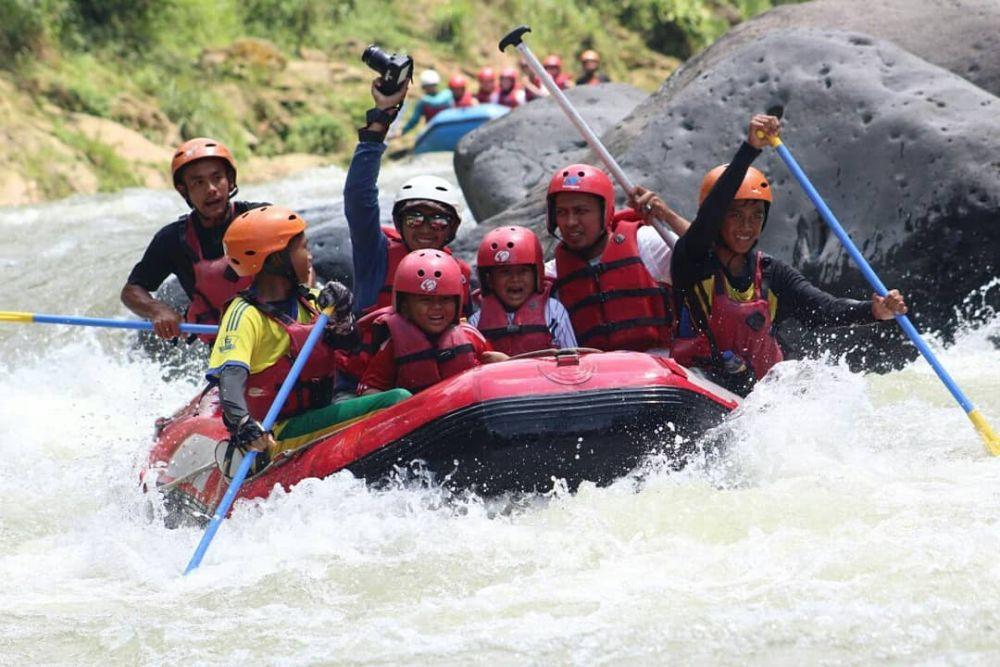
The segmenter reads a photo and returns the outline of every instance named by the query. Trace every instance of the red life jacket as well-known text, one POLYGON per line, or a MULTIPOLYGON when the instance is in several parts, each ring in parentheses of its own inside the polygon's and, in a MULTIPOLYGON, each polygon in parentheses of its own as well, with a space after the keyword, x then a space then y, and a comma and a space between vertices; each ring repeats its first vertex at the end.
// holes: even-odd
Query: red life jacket
POLYGON ((557 275, 555 286, 560 300, 568 310, 579 344, 606 350, 630 350, 643 351, 653 348, 668 347, 672 337, 668 287, 653 280, 639 256, 637 233, 642 223, 623 221, 614 222, 605 248, 597 264, 593 265, 560 243, 555 252, 557 275))
POLYGON ((516 108, 526 101, 521 92, 521 89, 516 86, 507 92, 499 91, 497 98, 496 103, 505 106, 512 108, 516 108))
POLYGON ((465 92, 462 97, 455 100, 454 106, 458 108, 463 108, 473 106, 475 99, 470 92, 465 92))
MULTIPOLYGON (((390 227, 382 227, 383 232, 387 238, 388 244, 388 257, 386 277, 374 306, 368 308, 368 312, 392 305, 392 292, 395 273, 400 262, 410 251, 403 242, 397 229, 390 227)), ((469 304, 471 300, 470 288, 471 278, 471 267, 461 259, 455 258, 461 269, 466 287, 465 303, 469 304)), ((441 251, 451 255, 451 250, 445 246, 441 251)))
POLYGON ((359 340, 358 346, 342 359, 340 368, 349 375, 355 378, 361 378, 372 358, 381 346, 388 335, 388 330, 382 324, 381 320, 394 311, 390 305, 384 307, 371 309, 356 321, 355 325, 359 340))
MULTIPOLYGON (((712 362, 712 341, 718 354, 730 349, 751 366, 757 379, 762 378, 772 366, 783 360, 783 353, 772 331, 772 320, 767 289, 762 280, 762 254, 758 251, 751 257, 754 264, 753 295, 745 302, 732 297, 727 288, 728 282, 721 268, 717 269, 714 281, 710 312, 707 321, 712 339, 703 331, 693 338, 676 338, 672 348, 672 356, 683 365, 705 365, 712 362)), ((694 298, 695 303, 692 307, 699 307, 700 300, 694 298)))
MULTIPOLYGON (((267 369, 249 376, 246 385, 246 401, 251 416, 259 422, 264 419, 301 349, 313 328, 313 324, 299 323, 270 305, 259 302, 253 297, 243 292, 240 296, 266 316, 279 323, 291 339, 288 353, 267 369)), ((321 341, 315 346, 277 418, 283 419, 328 405, 332 399, 335 374, 336 359, 334 350, 321 341)), ((318 312, 307 299, 300 297, 298 302, 316 317, 318 312)))
POLYGON ((449 104, 433 106, 425 103, 422 109, 422 114, 426 122, 429 122, 435 116, 442 111, 452 106, 449 104))
MULTIPOLYGON (((249 287, 252 282, 252 277, 243 277, 232 280, 233 274, 229 269, 228 261, 225 256, 212 260, 205 259, 194 225, 194 219, 189 215, 185 224, 185 233, 184 242, 190 252, 194 274, 194 293, 185 315, 185 322, 202 324, 218 324, 221 319, 221 313, 227 303, 239 292, 249 287)), ((212 335, 202 335, 198 337, 210 344, 216 337, 212 335)))
POLYGON ((452 326, 440 334, 433 344, 424 332, 398 313, 393 312, 385 315, 375 325, 386 327, 391 338, 397 371, 396 386, 416 392, 461 372, 480 365, 471 336, 479 335, 473 328, 463 324, 452 326))
POLYGON ((481 103, 497 103, 499 96, 499 91, 495 89, 491 92, 480 91, 475 94, 475 98, 481 103))
POLYGON ((510 355, 515 355, 554 347, 554 338, 546 320, 546 309, 551 285, 547 283, 543 293, 534 293, 515 311, 513 322, 508 323, 507 310, 494 293, 483 296, 477 328, 490 343, 494 350, 510 355))

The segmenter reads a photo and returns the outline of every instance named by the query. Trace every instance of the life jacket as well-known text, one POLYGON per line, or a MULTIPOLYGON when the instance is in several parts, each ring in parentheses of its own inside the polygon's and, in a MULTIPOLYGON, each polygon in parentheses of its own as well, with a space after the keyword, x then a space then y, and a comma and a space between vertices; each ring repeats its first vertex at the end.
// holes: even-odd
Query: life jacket
POLYGON ((525 98, 522 89, 516 86, 507 92, 499 91, 498 92, 496 103, 505 106, 512 108, 515 108, 525 103, 525 98))
POLYGON ((376 327, 384 326, 391 337, 397 372, 396 386, 416 392, 463 371, 480 365, 471 336, 479 335, 473 328, 463 324, 454 325, 442 332, 433 343, 423 331, 399 314, 392 312, 385 315, 376 323, 376 327))
MULTIPOLYGON (((374 305, 368 308, 368 312, 392 305, 392 294, 395 272, 400 262, 410 251, 403 242, 399 232, 395 228, 385 226, 382 230, 388 241, 388 259, 385 280, 374 305)), ((461 269, 466 288, 465 303, 469 304, 471 300, 470 288, 471 278, 471 267, 461 259, 455 258, 461 269)), ((451 250, 445 246, 441 251, 451 255, 451 250)))
POLYGON ((451 103, 441 104, 433 104, 426 101, 426 98, 422 107, 422 114, 426 122, 429 122, 435 116, 442 111, 450 107, 451 103))
POLYGON ((631 350, 642 351, 659 347, 670 347, 672 322, 668 287, 654 280, 643 264, 639 253, 637 233, 642 223, 616 219, 608 233, 607 244, 597 263, 593 265, 561 243, 556 248, 555 254, 557 275, 555 286, 560 300, 569 313, 579 344, 604 350, 631 350))
POLYGON ((474 106, 474 100, 476 99, 470 92, 465 92, 461 98, 455 99, 454 106, 458 108, 463 108, 467 107, 474 106))
MULTIPOLYGON (((237 293, 249 287, 252 282, 252 277, 238 277, 231 271, 228 261, 224 255, 213 260, 205 259, 195 226, 193 214, 189 214, 185 222, 184 243, 192 263, 194 275, 194 291, 185 315, 185 322, 201 324, 219 324, 224 307, 237 293)), ((200 335, 199 338, 210 344, 214 341, 215 335, 200 335)))
POLYGON ((499 91, 495 88, 492 92, 478 91, 475 95, 475 97, 479 102, 484 104, 489 103, 497 103, 499 98, 499 91))
POLYGON ((494 293, 483 296, 477 328, 490 343, 494 350, 510 355, 515 355, 554 347, 554 338, 546 320, 546 307, 548 302, 551 284, 546 284, 543 293, 534 292, 515 312, 513 321, 508 323, 507 310, 494 293))
POLYGON ((672 356, 681 364, 691 366, 711 366, 719 363, 714 357, 727 350, 731 350, 750 365, 757 379, 762 378, 772 366, 783 360, 783 353, 772 330, 773 316, 768 289, 762 278, 762 254, 758 251, 751 256, 754 263, 752 286, 745 299, 736 298, 720 266, 714 274, 709 290, 705 290, 702 283, 695 286, 692 294, 687 294, 688 310, 698 309, 698 315, 692 313, 693 319, 702 321, 701 331, 692 338, 674 338, 672 356), (710 304, 704 302, 711 290, 710 304), (703 317, 706 306, 709 310, 708 318, 703 317), (705 323, 710 331, 703 331, 705 323))
MULTIPOLYGON (((246 385, 246 402, 251 416, 258 421, 263 421, 314 325, 299 323, 271 305, 259 302, 250 294, 244 292, 239 295, 266 316, 279 323, 291 339, 288 353, 267 369, 249 376, 246 385)), ((314 348, 277 417, 283 419, 328 405, 332 399, 337 360, 334 350, 321 341, 314 348)), ((315 316, 319 314, 308 299, 300 296, 297 302, 315 316)))
POLYGON ((388 331, 382 324, 383 319, 394 311, 390 305, 378 308, 371 309, 356 321, 355 325, 359 341, 356 347, 348 354, 341 357, 340 367, 345 373, 359 380, 363 375, 373 357, 388 336, 388 331))

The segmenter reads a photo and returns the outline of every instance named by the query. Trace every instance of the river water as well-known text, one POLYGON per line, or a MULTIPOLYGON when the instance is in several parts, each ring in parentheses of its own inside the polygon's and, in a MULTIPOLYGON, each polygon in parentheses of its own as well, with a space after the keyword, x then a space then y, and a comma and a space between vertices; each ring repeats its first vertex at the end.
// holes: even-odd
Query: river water
MULTIPOLYGON (((656 468, 609 486, 503 503, 471 498, 446 499, 441 490, 409 488, 372 491, 347 474, 307 481, 262 503, 240 505, 217 536, 201 568, 189 577, 179 576, 202 533, 192 528, 169 530, 148 519, 137 481, 155 419, 182 405, 198 388, 197 371, 165 382, 161 367, 130 352, 124 333, 38 325, 0 324, 0 665, 177 664, 664 664, 999 664, 1000 654, 1000 459, 990 458, 963 414, 921 359, 887 376, 861 376, 832 360, 787 363, 721 429, 731 448, 723 463, 709 470, 669 473, 656 468)), ((87 197, 0 212, 0 309, 123 317, 116 293, 153 232, 181 208, 175 193, 135 190, 111 196, 87 197)), ((1000 315, 989 311, 940 354, 946 366, 995 427, 1000 426, 1000 315)), ((306 207, 337 205, 344 171, 324 168, 278 183, 245 187, 243 197, 306 207)), ((419 170, 448 171, 446 159, 392 167, 383 176, 386 189, 419 170)))

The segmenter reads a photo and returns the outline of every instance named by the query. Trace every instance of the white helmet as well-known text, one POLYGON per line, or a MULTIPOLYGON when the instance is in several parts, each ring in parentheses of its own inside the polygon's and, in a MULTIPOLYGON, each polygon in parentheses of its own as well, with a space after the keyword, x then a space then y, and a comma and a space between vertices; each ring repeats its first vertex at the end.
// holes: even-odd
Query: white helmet
MULTIPOLYGON (((456 230, 461 221, 460 208, 461 200, 460 193, 457 188, 444 179, 434 175, 421 175, 412 178, 405 182, 396 193, 392 210, 394 222, 399 228, 398 214, 403 204, 411 200, 427 200, 442 204, 452 209, 459 223, 455 225, 456 230)), ((454 238, 454 229, 448 242, 454 238)))
POLYGON ((439 85, 441 78, 437 71, 433 69, 425 69, 420 76, 420 83, 422 87, 435 86, 439 85))

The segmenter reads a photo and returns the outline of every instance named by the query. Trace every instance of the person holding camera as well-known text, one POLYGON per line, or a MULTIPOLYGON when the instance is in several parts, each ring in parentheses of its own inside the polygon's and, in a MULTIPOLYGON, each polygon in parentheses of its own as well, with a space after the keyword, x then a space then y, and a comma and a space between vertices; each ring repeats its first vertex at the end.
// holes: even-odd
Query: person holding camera
MULTIPOLYGON (((450 254, 446 246, 455 238, 460 221, 460 191, 442 178, 430 175, 419 175, 405 182, 396 194, 392 211, 393 227, 380 227, 378 179, 381 159, 386 149, 385 137, 407 93, 409 78, 387 81, 385 73, 372 83, 371 93, 376 106, 366 113, 366 125, 358 131, 359 141, 350 164, 344 188, 344 206, 353 248, 355 311, 359 313, 391 305, 392 286, 397 265, 410 251, 425 249, 441 250, 450 254)), ((469 283, 472 269, 464 262, 458 259, 467 294, 464 303, 470 304, 469 283)))

